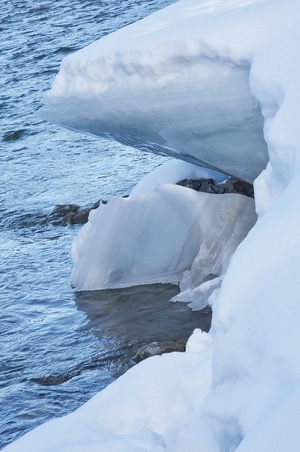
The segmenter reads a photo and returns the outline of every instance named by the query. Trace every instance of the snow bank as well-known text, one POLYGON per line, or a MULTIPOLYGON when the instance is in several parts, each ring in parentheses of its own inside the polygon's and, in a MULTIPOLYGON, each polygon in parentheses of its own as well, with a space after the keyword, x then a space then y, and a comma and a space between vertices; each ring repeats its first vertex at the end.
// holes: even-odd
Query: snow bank
MULTIPOLYGON (((172 96, 172 84, 177 88, 178 67, 184 68, 181 80, 188 81, 190 74, 192 93, 199 79, 199 89, 208 87, 208 80, 198 74, 202 67, 216 85, 224 83, 215 96, 209 88, 205 101, 210 112, 215 112, 219 94, 222 100, 223 86, 227 83, 232 89, 231 75, 237 83, 237 92, 244 100, 235 104, 235 95, 230 99, 230 110, 236 105, 244 113, 252 111, 250 122, 259 120, 250 106, 250 92, 259 103, 264 119, 264 136, 268 147, 269 161, 267 167, 255 181, 256 208, 259 215, 258 221, 234 254, 220 288, 213 292, 210 299, 213 309, 213 323, 209 336, 196 331, 189 341, 186 353, 152 358, 138 365, 75 413, 43 425, 6 449, 10 451, 123 450, 214 452, 265 452, 300 451, 300 439, 297 421, 300 415, 299 400, 300 360, 299 348, 300 288, 299 278, 300 258, 299 162, 300 148, 299 108, 300 36, 300 3, 296 0, 182 0, 171 7, 117 33, 65 60, 48 99, 50 118, 60 121, 65 113, 72 127, 102 127, 96 110, 83 123, 77 110, 70 114, 71 108, 95 90, 95 96, 119 95, 124 80, 124 96, 136 89, 151 97, 157 83, 159 91, 166 83, 172 96), (251 89, 247 91, 247 72, 251 89), (55 117, 54 106, 60 109, 55 117), (63 104, 70 99, 69 107, 63 104), (213 74, 218 69, 222 74, 213 74)), ((257 128, 250 128, 250 134, 240 135, 248 138, 246 148, 241 148, 242 158, 237 165, 245 171, 250 160, 248 150, 252 147, 254 161, 260 160, 257 150, 257 128)), ((214 166, 224 170, 223 160, 229 155, 229 168, 235 170, 228 148, 224 154, 218 149, 214 154, 214 166)), ((222 140, 229 144, 233 135, 226 117, 222 140)), ((221 114, 214 124, 221 128, 221 114)), ((196 157, 202 160, 200 145, 196 157)), ((185 150, 180 150, 180 156, 186 157, 185 150)), ((184 141, 181 129, 179 140, 184 141)), ((147 143, 154 138, 147 136, 147 143)))
MULTIPOLYGON (((143 361, 94 397, 73 414, 49 422, 29 433, 6 449, 11 451, 27 450, 33 452, 59 451, 86 452, 98 451, 109 452, 150 451, 161 452, 165 450, 166 442, 173 442, 177 435, 177 431, 179 424, 184 427, 189 417, 202 403, 210 388, 212 351, 212 340, 208 334, 197 330, 188 342, 186 354, 176 352, 163 356, 157 356, 143 361)), ((198 425, 198 438, 202 431, 208 436, 207 427, 198 425)), ((196 445, 195 438, 190 440, 196 445)))

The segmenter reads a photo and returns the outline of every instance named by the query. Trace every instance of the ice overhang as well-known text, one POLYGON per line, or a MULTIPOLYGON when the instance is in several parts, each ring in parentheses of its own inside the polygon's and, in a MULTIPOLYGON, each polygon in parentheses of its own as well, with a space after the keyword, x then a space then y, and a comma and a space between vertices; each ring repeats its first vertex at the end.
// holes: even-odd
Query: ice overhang
POLYGON ((69 128, 112 139, 135 148, 156 153, 164 154, 219 170, 247 181, 252 182, 266 166, 268 159, 267 147, 263 134, 263 119, 259 105, 250 92, 249 83, 249 64, 239 64, 214 58, 201 57, 189 62, 177 64, 175 73, 163 85, 160 81, 155 86, 155 77, 151 84, 135 83, 133 75, 124 78, 124 87, 121 82, 115 89, 111 87, 104 93, 97 93, 91 84, 91 90, 67 92, 57 96, 48 96, 46 104, 40 113, 43 118, 69 128))

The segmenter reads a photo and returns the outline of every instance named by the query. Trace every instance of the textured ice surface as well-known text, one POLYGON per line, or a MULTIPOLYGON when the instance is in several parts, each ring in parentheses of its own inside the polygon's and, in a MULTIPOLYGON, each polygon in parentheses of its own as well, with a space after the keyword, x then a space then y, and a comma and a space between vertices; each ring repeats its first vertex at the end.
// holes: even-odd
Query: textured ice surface
POLYGON ((191 282, 194 287, 213 277, 223 274, 227 267, 230 258, 235 249, 256 221, 253 199, 238 194, 216 195, 202 193, 180 186, 166 184, 149 193, 128 198, 111 197, 108 202, 92 212, 88 223, 83 227, 73 245, 72 252, 74 267, 72 275, 72 283, 77 290, 92 290, 161 282, 179 283, 185 271, 191 271, 191 282))

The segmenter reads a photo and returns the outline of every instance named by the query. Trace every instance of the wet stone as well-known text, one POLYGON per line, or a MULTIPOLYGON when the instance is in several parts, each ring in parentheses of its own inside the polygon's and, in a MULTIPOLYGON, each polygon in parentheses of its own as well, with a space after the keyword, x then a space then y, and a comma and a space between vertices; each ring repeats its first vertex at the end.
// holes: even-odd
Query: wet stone
POLYGON ((253 185, 241 180, 229 177, 225 182, 218 184, 215 183, 213 179, 185 179, 178 182, 177 184, 194 190, 214 194, 223 194, 232 193, 241 194, 253 198, 254 196, 254 192, 253 185))
POLYGON ((175 351, 180 352, 185 352, 186 341, 182 340, 169 340, 171 341, 157 342, 153 342, 149 344, 143 346, 139 348, 132 360, 138 363, 143 360, 152 356, 159 355, 166 353, 170 353, 175 351))
POLYGON ((99 207, 100 203, 106 203, 100 200, 90 206, 82 208, 76 204, 61 204, 56 206, 50 214, 48 218, 53 225, 60 225, 64 226, 70 224, 83 224, 87 222, 90 211, 99 207))

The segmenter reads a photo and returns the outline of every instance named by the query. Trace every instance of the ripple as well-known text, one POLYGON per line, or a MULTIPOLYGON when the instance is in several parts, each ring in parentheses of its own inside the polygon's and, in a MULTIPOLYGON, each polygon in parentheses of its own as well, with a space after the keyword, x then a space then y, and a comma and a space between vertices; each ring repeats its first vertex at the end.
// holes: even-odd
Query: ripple
POLYGON ((18 129, 20 130, 10 131, 6 132, 3 136, 2 140, 5 141, 15 141, 23 137, 26 132, 26 130, 24 129, 18 129))
POLYGON ((41 423, 74 410, 132 365, 131 358, 135 344, 133 340, 102 332, 99 318, 89 320, 88 298, 83 304, 75 299, 69 281, 71 269, 70 247, 76 232, 76 226, 66 228, 49 225, 47 217, 55 205, 73 202, 83 206, 110 195, 127 193, 141 176, 161 162, 156 156, 145 155, 119 145, 76 134, 39 120, 36 114, 41 105, 43 93, 49 89, 63 57, 69 53, 173 1, 171 0, 154 0, 137 4, 136 0, 91 1, 75 0, 71 2, 44 0, 38 2, 12 0, 2 2, 0 12, 0 26, 2 42, 0 68, 5 93, 1 93, 1 152, 0 167, 1 177, 0 192, 1 300, 0 323, 1 344, 0 373, 1 396, 0 413, 0 448, 41 423))

